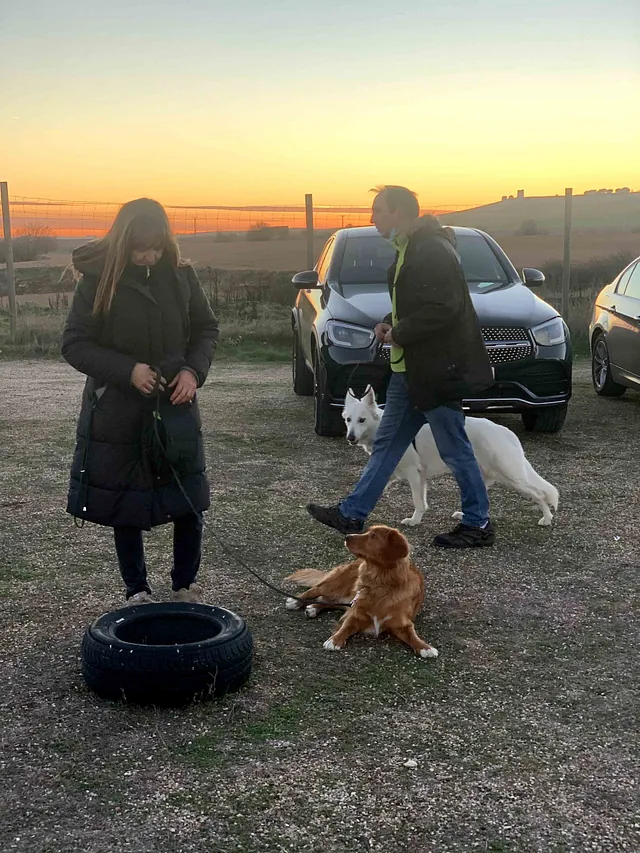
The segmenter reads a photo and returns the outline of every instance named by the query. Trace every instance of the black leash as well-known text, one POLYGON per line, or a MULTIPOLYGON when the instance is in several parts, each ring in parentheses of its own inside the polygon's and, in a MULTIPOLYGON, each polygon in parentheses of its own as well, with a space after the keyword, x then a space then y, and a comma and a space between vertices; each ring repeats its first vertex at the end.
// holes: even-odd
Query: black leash
MULTIPOLYGON (((158 377, 154 389, 148 396, 156 396, 153 414, 153 428, 154 436, 163 455, 171 471, 173 478, 181 493, 194 515, 203 516, 195 508, 185 489, 175 468, 168 456, 166 447, 159 433, 158 423, 161 419, 160 412, 160 371, 154 368, 158 377)), ((230 551, 226 544, 211 530, 211 536, 225 556, 235 560, 239 565, 271 590, 287 598, 293 599, 306 605, 313 603, 317 599, 302 598, 285 591, 274 585, 246 564, 238 555, 237 551, 230 551)), ((321 604, 332 607, 349 607, 352 605, 336 602, 323 602, 321 604)), ((203 517, 203 526, 209 526, 203 517)))

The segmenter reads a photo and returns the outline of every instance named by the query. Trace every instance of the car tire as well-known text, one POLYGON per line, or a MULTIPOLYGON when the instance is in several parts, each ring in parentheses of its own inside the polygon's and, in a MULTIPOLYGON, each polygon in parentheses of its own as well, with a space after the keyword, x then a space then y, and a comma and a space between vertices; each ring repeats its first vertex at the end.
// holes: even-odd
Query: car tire
POLYGON ((314 392, 314 381, 313 372, 307 367, 297 331, 293 329, 292 356, 292 380, 294 393, 299 396, 312 396, 314 392))
POLYGON ((610 365, 610 358, 608 348, 604 334, 599 334, 594 341, 592 347, 592 361, 591 365, 592 381, 595 392, 599 395, 605 397, 618 397, 623 395, 627 389, 626 387, 617 383, 612 379, 610 365))
POLYGON ((180 706, 195 700, 205 700, 223 695, 238 688, 248 680, 252 668, 253 643, 251 634, 244 620, 225 608, 198 604, 176 603, 150 603, 112 611, 95 620, 86 630, 81 646, 82 672, 87 686, 102 698, 125 701, 141 705, 180 706))
POLYGON ((330 405, 330 394, 328 388, 326 370, 320 359, 316 353, 314 360, 313 378, 314 382, 314 428, 317 435, 324 437, 335 437, 345 434, 345 425, 340 411, 330 405))
POLYGON ((565 405, 555 406, 537 410, 529 410, 522 413, 522 419, 525 429, 528 431, 540 433, 556 433, 560 431, 564 424, 569 406, 565 405))

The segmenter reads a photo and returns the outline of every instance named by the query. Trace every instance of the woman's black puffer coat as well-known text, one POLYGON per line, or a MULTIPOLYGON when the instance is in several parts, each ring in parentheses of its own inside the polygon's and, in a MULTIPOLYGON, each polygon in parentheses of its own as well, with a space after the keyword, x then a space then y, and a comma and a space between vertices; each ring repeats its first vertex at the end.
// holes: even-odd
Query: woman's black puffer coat
POLYGON ((191 403, 173 407, 169 401, 170 391, 146 398, 131 385, 131 372, 138 361, 160 369, 168 385, 180 370, 187 367, 197 378, 199 388, 207 377, 218 336, 218 324, 193 269, 186 265, 175 268, 162 260, 152 268, 128 266, 119 281, 110 312, 96 319, 92 312, 101 269, 80 267, 81 275, 63 334, 62 355, 73 367, 87 376, 77 428, 77 442, 72 466, 67 511, 81 519, 108 526, 132 526, 145 529, 209 507, 210 501, 197 399, 191 403), (166 454, 159 447, 158 438, 164 443, 166 454))

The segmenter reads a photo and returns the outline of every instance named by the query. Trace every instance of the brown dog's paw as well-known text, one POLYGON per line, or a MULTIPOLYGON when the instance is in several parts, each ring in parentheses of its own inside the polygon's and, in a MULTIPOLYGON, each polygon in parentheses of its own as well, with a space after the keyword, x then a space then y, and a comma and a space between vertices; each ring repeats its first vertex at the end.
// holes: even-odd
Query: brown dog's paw
POLYGON ((343 645, 334 643, 334 637, 330 637, 329 639, 324 642, 323 647, 324 649, 334 651, 338 651, 342 649, 343 645))
POLYGON ((428 646, 430 647, 420 649, 419 656, 424 659, 430 658, 434 658, 438 657, 438 650, 434 647, 428 646))

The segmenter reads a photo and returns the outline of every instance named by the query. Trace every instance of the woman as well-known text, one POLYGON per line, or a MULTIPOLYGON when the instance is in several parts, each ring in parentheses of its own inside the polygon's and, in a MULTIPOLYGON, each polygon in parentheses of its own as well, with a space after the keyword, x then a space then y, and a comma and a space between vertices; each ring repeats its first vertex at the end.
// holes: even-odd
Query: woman
POLYGON ((210 502, 196 393, 207 377, 218 336, 218 324, 192 267, 183 261, 163 206, 150 199, 137 199, 122 206, 106 236, 74 250, 72 264, 79 279, 63 336, 62 355, 73 367, 87 376, 77 430, 77 442, 71 473, 67 510, 74 517, 114 528, 116 553, 130 605, 151 601, 141 531, 170 521, 174 523, 172 587, 175 601, 202 601, 202 590, 195 581, 201 560, 202 516, 210 502))

